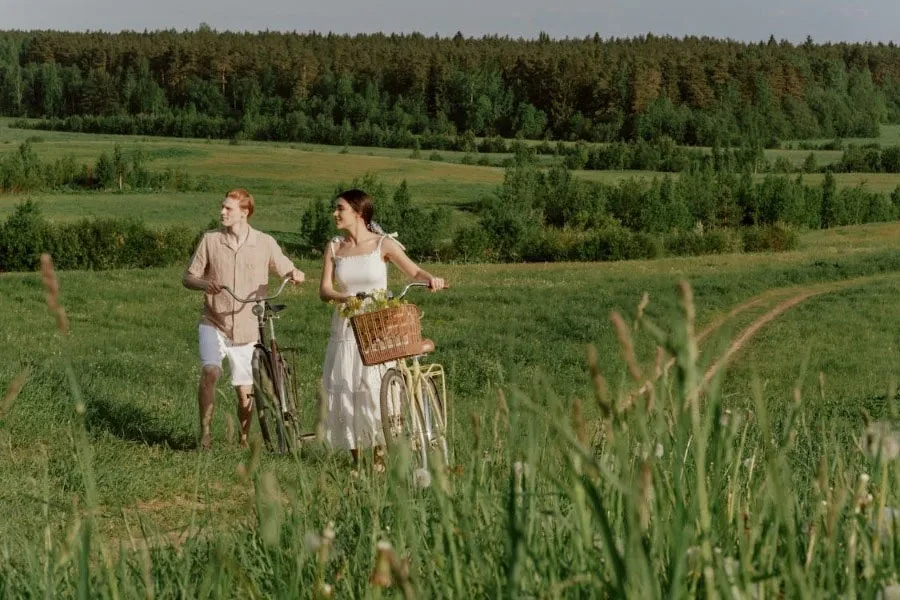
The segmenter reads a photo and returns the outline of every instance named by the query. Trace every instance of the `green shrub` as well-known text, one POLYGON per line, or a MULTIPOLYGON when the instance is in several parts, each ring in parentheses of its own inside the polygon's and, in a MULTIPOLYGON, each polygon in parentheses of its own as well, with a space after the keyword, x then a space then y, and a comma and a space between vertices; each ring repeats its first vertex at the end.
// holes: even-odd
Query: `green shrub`
POLYGON ((53 255, 55 267, 62 270, 160 267, 186 262, 195 246, 196 233, 182 226, 174 226, 159 230, 150 229, 140 221, 133 219, 86 219, 73 223, 52 223, 43 218, 36 204, 28 200, 17 205, 15 211, 0 227, 0 271, 33 271, 39 267, 39 256, 43 251, 53 255))
POLYGON ((698 231, 694 230, 677 232, 665 236, 664 245, 667 254, 675 256, 693 256, 711 254, 719 254, 739 252, 743 249, 743 241, 738 231, 722 228, 709 231, 698 231))
POLYGON ((300 235, 300 244, 304 252, 314 254, 323 251, 327 243, 336 233, 332 216, 332 203, 328 200, 313 201, 302 214, 299 231, 300 235))
POLYGON ((800 243, 797 234, 794 230, 780 224, 774 224, 769 226, 755 227, 747 227, 742 230, 743 248, 744 252, 778 252, 796 249, 800 243))
POLYGON ((480 225, 470 225, 458 229, 453 238, 452 244, 448 250, 448 258, 460 262, 468 263, 479 262, 493 262, 497 259, 497 255, 491 248, 491 241, 487 232, 480 225))
POLYGON ((42 215, 38 204, 29 198, 15 206, 14 211, 0 227, 0 271, 32 271, 38 268, 40 253, 46 250, 50 236, 49 225, 42 215))

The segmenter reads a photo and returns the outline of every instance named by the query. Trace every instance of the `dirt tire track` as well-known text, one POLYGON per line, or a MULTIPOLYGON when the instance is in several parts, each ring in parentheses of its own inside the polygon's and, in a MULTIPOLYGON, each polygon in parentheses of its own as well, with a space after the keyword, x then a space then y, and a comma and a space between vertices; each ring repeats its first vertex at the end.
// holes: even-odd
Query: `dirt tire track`
POLYGON ((703 379, 703 385, 707 385, 721 368, 728 364, 733 356, 740 351, 747 342, 764 326, 791 308, 810 298, 833 290, 806 291, 779 304, 759 318, 741 332, 737 338, 731 343, 723 356, 714 362, 705 373, 703 379))

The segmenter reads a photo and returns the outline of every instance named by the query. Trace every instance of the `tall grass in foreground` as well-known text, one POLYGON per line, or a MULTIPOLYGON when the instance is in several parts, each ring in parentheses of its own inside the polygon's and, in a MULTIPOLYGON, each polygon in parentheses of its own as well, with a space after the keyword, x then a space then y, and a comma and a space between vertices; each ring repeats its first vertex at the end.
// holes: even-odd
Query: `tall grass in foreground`
MULTIPOLYGON (((783 421, 771 422, 760 395, 755 411, 729 411, 717 389, 721 374, 709 378, 699 368, 691 287, 680 285, 682 318, 665 328, 645 317, 643 302, 633 323, 612 315, 635 393, 612 395, 589 350, 591 381, 581 398, 536 397, 500 389, 494 410, 456 421, 472 429, 473 447, 455 445, 454 468, 432 471, 430 486, 410 476, 406 456, 392 456, 388 475, 323 470, 314 451, 293 458, 299 476, 289 485, 262 468, 258 447, 236 469, 237 480, 250 491, 246 521, 221 523, 213 510, 198 512, 195 524, 177 539, 149 537, 136 522, 127 539, 108 539, 99 534, 90 445, 84 429, 77 376, 69 370, 75 400, 69 438, 83 485, 61 529, 47 517, 46 529, 26 538, 0 540, 0 597, 206 598, 385 597, 750 597, 890 596, 896 592, 900 541, 896 491, 900 469, 900 436, 887 421, 860 426, 859 448, 842 446, 828 431, 809 427, 803 390, 795 390, 783 421), (660 344, 655 362, 644 366, 635 356, 631 335, 638 330, 660 344), (603 418, 586 421, 586 402, 596 403, 603 418), (812 447, 820 450, 814 464, 802 463, 812 447)), ((43 262, 49 305, 64 339, 68 331, 50 264, 43 262)), ((23 381, 18 380, 0 406, 7 408, 23 381)), ((207 457, 198 453, 198 474, 207 457)), ((198 490, 210 484, 198 475, 198 490)))

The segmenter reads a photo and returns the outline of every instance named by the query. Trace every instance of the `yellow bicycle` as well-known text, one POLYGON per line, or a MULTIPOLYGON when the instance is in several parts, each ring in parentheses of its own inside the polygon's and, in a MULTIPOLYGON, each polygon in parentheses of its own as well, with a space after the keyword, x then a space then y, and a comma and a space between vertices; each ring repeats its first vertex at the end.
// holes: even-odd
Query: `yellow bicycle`
MULTIPOLYGON (((433 363, 423 364, 420 360, 436 349, 433 341, 421 338, 419 322, 420 316, 418 308, 412 304, 403 304, 397 307, 383 309, 351 317, 351 322, 364 364, 369 366, 378 365, 383 371, 380 390, 380 409, 383 433, 389 451, 395 451, 402 445, 409 449, 415 468, 427 468, 429 451, 436 452, 443 467, 449 465, 449 450, 447 436, 447 400, 445 372, 441 364, 433 363)), ((424 283, 410 283, 396 299, 401 301, 410 289, 416 287, 429 287, 424 283)), ((371 297, 371 294, 360 294, 360 297, 371 297)))

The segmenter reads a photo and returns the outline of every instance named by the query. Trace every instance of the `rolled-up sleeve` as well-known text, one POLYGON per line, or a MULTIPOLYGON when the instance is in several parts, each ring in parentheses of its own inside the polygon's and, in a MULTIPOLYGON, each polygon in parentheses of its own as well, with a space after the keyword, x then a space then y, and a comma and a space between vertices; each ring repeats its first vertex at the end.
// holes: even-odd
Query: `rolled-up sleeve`
POLYGON ((209 258, 208 249, 208 235, 204 235, 201 239, 193 255, 190 263, 187 269, 187 272, 194 277, 202 278, 205 273, 209 258))
POLYGON ((270 236, 268 240, 270 247, 270 256, 269 267, 275 271, 282 278, 287 276, 296 268, 290 259, 284 255, 277 242, 270 236))

